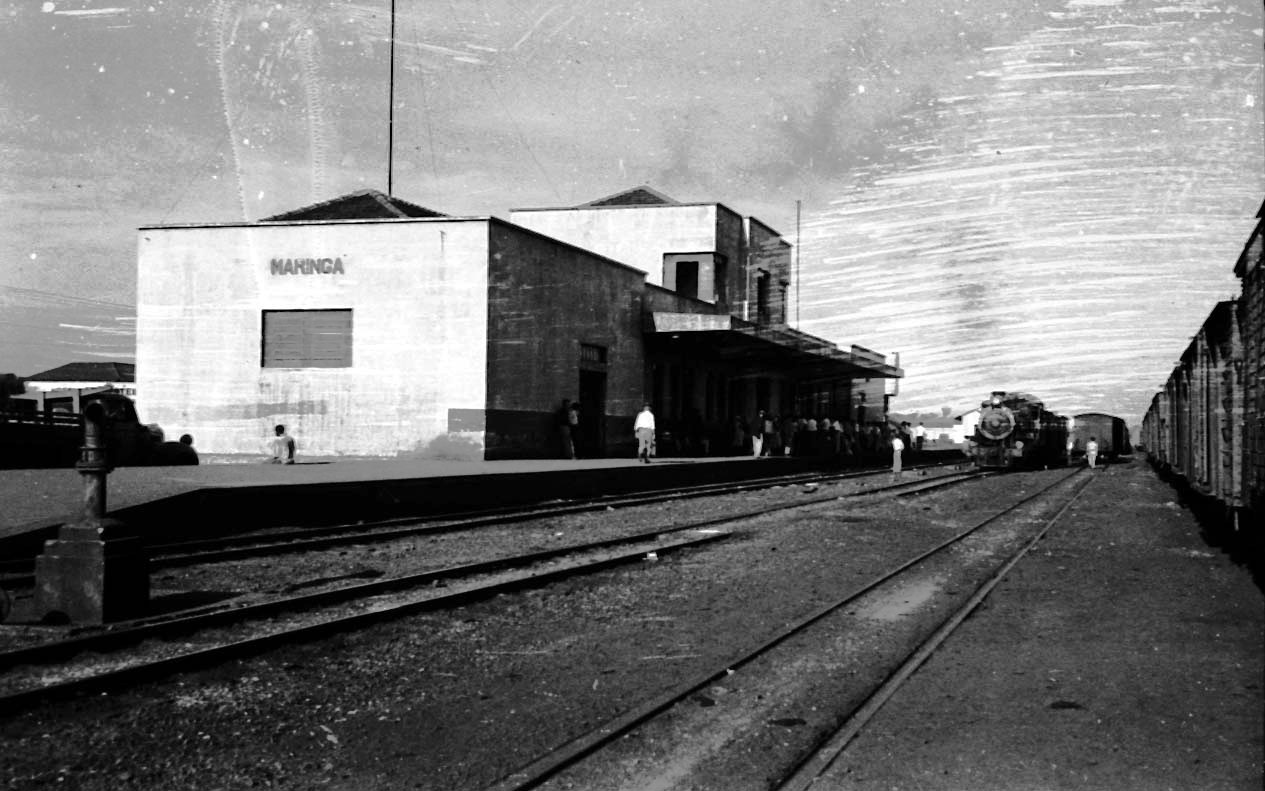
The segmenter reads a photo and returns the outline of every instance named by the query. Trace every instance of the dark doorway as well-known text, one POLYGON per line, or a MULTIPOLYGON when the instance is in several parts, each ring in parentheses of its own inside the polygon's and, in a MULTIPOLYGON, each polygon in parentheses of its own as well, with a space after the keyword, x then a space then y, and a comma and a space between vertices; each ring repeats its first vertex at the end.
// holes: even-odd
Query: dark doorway
POLYGON ((581 370, 579 374, 578 398, 581 405, 580 427, 577 448, 582 458, 599 458, 605 455, 606 439, 605 410, 606 380, 607 376, 605 372, 581 370))
POLYGON ((676 266, 676 291, 681 295, 694 298, 698 298, 699 272, 699 261, 677 261, 676 266))

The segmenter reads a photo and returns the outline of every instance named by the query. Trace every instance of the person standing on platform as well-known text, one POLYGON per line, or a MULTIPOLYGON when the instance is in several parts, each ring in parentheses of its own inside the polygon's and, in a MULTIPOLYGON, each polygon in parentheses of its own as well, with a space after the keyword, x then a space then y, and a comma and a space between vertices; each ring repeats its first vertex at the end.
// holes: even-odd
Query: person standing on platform
POLYGON ((567 420, 571 441, 571 458, 574 459, 578 458, 578 448, 581 443, 582 436, 581 417, 581 404, 573 401, 567 413, 567 420))
POLYGON ((655 420, 650 404, 646 403, 636 418, 634 425, 634 433, 638 442, 638 458, 643 462, 648 464, 652 455, 655 435, 655 420))
POLYGON ((755 418, 751 425, 751 432, 753 456, 759 458, 762 454, 764 436, 765 414, 763 410, 758 410, 755 418))
POLYGON ((1095 437, 1091 436, 1089 440, 1086 444, 1086 458, 1090 469, 1094 469, 1096 466, 1096 460, 1099 448, 1095 437))
POLYGON ((555 425, 560 441, 562 458, 571 459, 575 458, 574 438, 572 434, 569 418, 571 410, 571 403, 570 399, 563 398, 561 407, 555 414, 555 425))
POLYGON ((918 426, 914 429, 914 433, 916 450, 920 452, 923 450, 926 436, 926 430, 923 422, 919 422, 918 426))
POLYGON ((902 462, 901 458, 905 445, 899 434, 894 433, 891 440, 892 456, 892 472, 894 481, 902 478, 902 462))
POLYGON ((285 425, 279 424, 274 427, 274 436, 270 441, 271 458, 269 463, 280 464, 294 464, 296 444, 294 439, 286 433, 285 425))

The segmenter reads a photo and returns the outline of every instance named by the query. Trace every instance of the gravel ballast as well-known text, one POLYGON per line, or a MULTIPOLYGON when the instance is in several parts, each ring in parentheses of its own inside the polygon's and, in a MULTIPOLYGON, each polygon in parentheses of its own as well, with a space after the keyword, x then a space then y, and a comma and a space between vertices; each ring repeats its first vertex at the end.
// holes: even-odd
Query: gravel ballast
MULTIPOLYGON (((0 720, 0 747, 7 755, 0 781, 12 788, 482 788, 541 753, 750 645, 895 561, 950 535, 1021 488, 1052 480, 1053 472, 970 484, 913 499, 867 498, 819 508, 825 515, 759 517, 721 544, 440 613, 417 616, 337 638, 281 650, 208 672, 146 685, 127 692, 61 703, 0 720)), ((1098 618, 1132 595, 1155 603, 1152 618, 1187 623, 1192 608, 1211 617, 1234 605, 1234 628, 1221 644, 1205 642, 1190 664, 1216 646, 1222 662, 1260 664, 1260 596, 1245 573, 1199 545, 1197 529, 1183 511, 1152 503, 1166 495, 1146 468, 1121 466, 1102 477, 1098 517, 1110 507, 1133 510, 1144 525, 1162 508, 1168 531, 1209 556, 1162 552, 1174 566, 1131 587, 1128 573, 1068 597, 1069 573, 1042 560, 1031 573, 1023 563, 1012 576, 1038 573, 1028 606, 1070 607, 1081 596, 1098 597, 1098 618), (1215 571, 1219 599, 1201 599, 1209 583, 1189 584, 1215 571), (1179 586, 1182 592, 1156 598, 1155 585, 1179 586), (1248 633, 1251 611, 1256 612, 1255 642, 1248 633)), ((1129 620, 1101 630, 1078 609, 1075 621, 1093 640, 1061 637, 1059 646, 1108 675, 1126 670, 1162 689, 1170 680, 1145 674, 1153 655, 1134 650, 1132 662, 1094 662, 1096 655, 1126 641, 1129 620)), ((1228 708, 1241 726, 1244 711, 1260 714, 1262 690, 1217 683, 1204 707, 1228 708)), ((1119 567, 1147 527, 1116 535, 1121 551, 1077 558, 1078 577, 1119 567)), ((1013 674, 1013 658, 982 650, 961 660, 974 680, 1013 674)), ((654 507, 661 514, 680 506, 695 517, 733 505, 695 501, 654 507)), ((1229 739, 1260 758, 1260 732, 1242 726, 1229 739)), ((1074 752, 1079 745, 1071 732, 1047 746, 1074 752)), ((1190 709, 1193 686, 1174 687, 1176 699, 1190 709)), ((940 762, 974 754, 955 743, 940 762)), ((1048 706, 1041 711, 1077 717, 1086 710, 1048 706)), ((957 681, 952 694, 970 699, 974 685, 957 681)), ((808 497, 792 486, 764 497, 808 497)), ((977 704, 955 699, 947 704, 956 713, 977 704)), ((1190 673, 1191 666, 1159 664, 1158 669, 1190 673)), ((982 744, 1000 735, 985 730, 973 736, 982 744)), ((936 765, 935 747, 925 747, 926 766, 936 765)), ((1085 706, 1084 700, 1060 692, 1057 699, 1085 706)), ((1061 539, 1054 534, 1041 545, 1042 553, 1061 539)), ((1215 622, 1194 619, 1190 632, 1215 622)), ((635 522, 630 510, 610 517, 635 522)), ((907 733, 912 725, 897 723, 892 732, 907 733)), ((1124 705, 1112 717, 1133 717, 1124 705)), ((1013 623, 992 627, 1006 636, 1013 623)), ((1179 732, 1156 729, 1154 735, 1171 737, 1179 732)), ((874 771, 869 759, 855 765, 874 771)), ((740 496, 759 503, 761 494, 740 496)))

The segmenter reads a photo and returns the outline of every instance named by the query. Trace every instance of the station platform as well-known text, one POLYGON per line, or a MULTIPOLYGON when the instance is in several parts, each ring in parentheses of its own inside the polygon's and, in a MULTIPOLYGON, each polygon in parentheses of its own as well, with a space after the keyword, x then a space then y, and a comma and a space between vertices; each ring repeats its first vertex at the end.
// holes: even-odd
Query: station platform
MULTIPOLYGON (((747 479, 822 468, 821 458, 754 458, 744 457, 657 458, 649 465, 632 458, 472 461, 420 459, 301 459, 293 465, 268 464, 255 457, 205 457, 201 465, 178 467, 121 467, 108 477, 107 511, 139 536, 158 541, 227 534, 277 526, 312 526, 432 515, 475 507, 491 508, 552 500, 624 494, 648 489, 747 479)), ((0 470, 0 555, 35 551, 64 523, 78 517, 85 488, 81 476, 73 469, 0 470)), ((962 454, 953 451, 930 451, 921 455, 925 461, 962 454)))

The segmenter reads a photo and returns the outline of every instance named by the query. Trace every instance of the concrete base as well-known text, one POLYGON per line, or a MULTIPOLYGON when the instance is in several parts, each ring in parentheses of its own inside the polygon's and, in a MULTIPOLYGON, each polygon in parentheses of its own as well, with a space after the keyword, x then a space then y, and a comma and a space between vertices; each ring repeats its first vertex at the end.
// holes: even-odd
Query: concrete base
POLYGON ((66 617, 73 623, 98 624, 143 616, 147 611, 149 596, 148 559, 139 538, 118 535, 122 525, 114 520, 103 520, 99 523, 63 525, 57 539, 45 542, 44 553, 36 558, 35 615, 42 619, 66 617))

